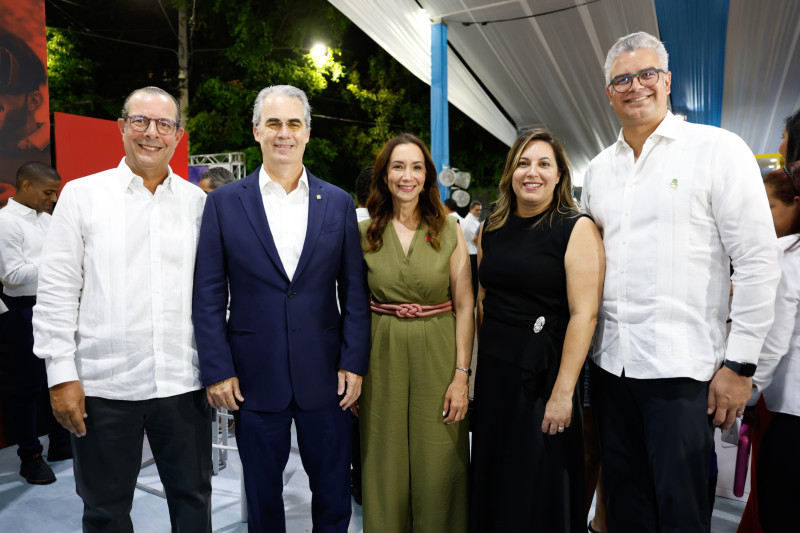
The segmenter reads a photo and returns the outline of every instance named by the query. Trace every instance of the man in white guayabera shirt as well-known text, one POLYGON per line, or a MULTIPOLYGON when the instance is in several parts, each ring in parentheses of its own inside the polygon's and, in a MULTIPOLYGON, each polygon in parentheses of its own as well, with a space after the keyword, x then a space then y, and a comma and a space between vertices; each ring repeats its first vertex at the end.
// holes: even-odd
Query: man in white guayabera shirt
POLYGON ((714 426, 730 428, 750 397, 751 383, 761 346, 773 320, 773 305, 780 274, 778 245, 762 180, 753 153, 739 137, 723 129, 684 122, 666 110, 671 84, 667 52, 659 39, 642 32, 621 38, 608 52, 605 67, 607 97, 622 126, 618 139, 591 162, 585 176, 582 203, 603 234, 606 257, 606 275, 596 337, 592 353, 591 395, 600 439, 610 531, 709 532, 710 512, 707 491, 714 426), (730 336, 724 340, 732 266, 734 270, 730 336))
POLYGON ((83 531, 132 531, 130 511, 142 454, 143 437, 146 432, 166 494, 173 531, 210 532, 211 456, 210 409, 201 386, 191 318, 192 284, 198 234, 206 195, 202 190, 173 173, 168 165, 184 132, 177 100, 160 88, 148 87, 132 92, 125 101, 118 124, 126 154, 116 168, 69 182, 63 190, 41 253, 37 304, 34 309, 34 352, 46 362, 52 407, 57 420, 72 433, 77 491, 84 501, 83 531))

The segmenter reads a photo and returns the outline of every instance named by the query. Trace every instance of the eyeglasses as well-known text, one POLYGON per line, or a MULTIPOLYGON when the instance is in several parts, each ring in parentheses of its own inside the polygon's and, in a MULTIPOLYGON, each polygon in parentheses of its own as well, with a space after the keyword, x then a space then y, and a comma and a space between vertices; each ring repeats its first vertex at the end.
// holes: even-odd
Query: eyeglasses
POLYGON ((173 133, 177 127, 177 122, 166 118, 152 118, 141 115, 132 115, 126 118, 128 122, 135 131, 144 132, 149 129, 151 121, 155 121, 157 131, 163 135, 168 135, 173 133))
POLYGON ((275 131, 280 131, 285 124, 290 131, 295 132, 301 130, 303 127, 303 122, 298 119, 291 119, 287 121, 282 121, 275 119, 270 119, 265 122, 265 127, 270 130, 275 131))
POLYGON ((630 74, 623 74, 612 79, 608 85, 608 87, 612 87, 618 93, 624 93, 630 90, 632 86, 634 78, 638 79, 641 86, 646 87, 652 87, 659 81, 659 73, 665 72, 661 69, 657 69, 651 67, 636 73, 630 74))

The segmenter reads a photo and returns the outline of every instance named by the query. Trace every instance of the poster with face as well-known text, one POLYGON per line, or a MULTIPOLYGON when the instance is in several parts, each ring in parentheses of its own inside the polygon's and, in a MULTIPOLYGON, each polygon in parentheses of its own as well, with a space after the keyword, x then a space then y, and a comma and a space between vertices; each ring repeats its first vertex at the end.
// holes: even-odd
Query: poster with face
POLYGON ((29 161, 39 161, 49 165, 51 160, 50 151, 50 134, 48 92, 46 69, 46 43, 44 2, 40 0, 0 0, 0 208, 4 207, 9 197, 14 197, 16 172, 21 165, 29 161))

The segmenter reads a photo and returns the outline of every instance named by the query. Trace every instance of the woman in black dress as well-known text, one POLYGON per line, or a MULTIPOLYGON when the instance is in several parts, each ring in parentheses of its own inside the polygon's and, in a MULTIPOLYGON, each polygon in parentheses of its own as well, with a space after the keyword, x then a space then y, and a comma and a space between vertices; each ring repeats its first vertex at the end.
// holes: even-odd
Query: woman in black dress
POLYGON ((604 276, 603 244, 592 220, 580 214, 572 196, 570 171, 562 145, 550 132, 538 128, 519 136, 508 154, 500 184, 500 196, 481 234, 478 251, 480 288, 478 305, 479 351, 475 393, 476 407, 473 440, 473 479, 471 521, 473 533, 513 532, 586 532, 581 406, 576 385, 594 331, 604 276))

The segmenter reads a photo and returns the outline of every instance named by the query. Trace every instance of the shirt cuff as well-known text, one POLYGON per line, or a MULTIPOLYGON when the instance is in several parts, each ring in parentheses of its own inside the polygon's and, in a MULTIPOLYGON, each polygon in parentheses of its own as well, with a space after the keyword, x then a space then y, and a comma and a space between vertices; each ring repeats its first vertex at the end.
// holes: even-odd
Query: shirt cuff
POLYGON ((48 387, 52 387, 61 383, 72 381, 79 381, 77 370, 75 364, 74 358, 70 357, 62 357, 58 358, 50 358, 46 359, 46 368, 48 380, 48 387))
POLYGON ((740 363, 748 363, 757 364, 764 339, 755 339, 748 337, 742 337, 731 335, 728 339, 727 350, 726 348, 725 359, 740 363))

